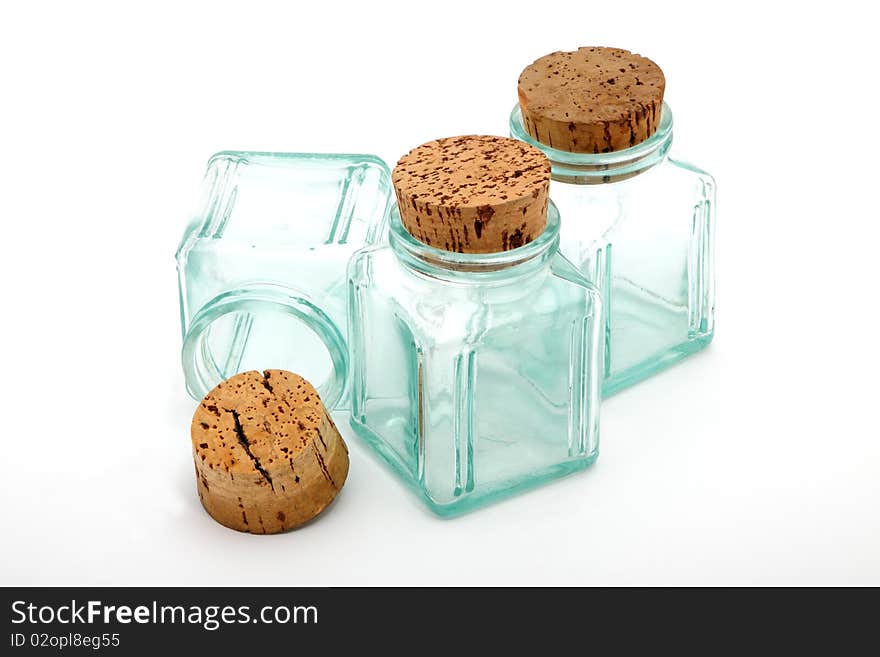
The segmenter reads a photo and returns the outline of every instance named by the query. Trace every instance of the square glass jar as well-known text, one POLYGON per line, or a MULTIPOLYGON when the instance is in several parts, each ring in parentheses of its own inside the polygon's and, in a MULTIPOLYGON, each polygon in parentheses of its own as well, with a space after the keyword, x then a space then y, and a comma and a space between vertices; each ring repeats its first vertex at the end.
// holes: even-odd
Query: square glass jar
POLYGON ((389 169, 381 159, 367 155, 278 153, 226 151, 214 155, 208 162, 200 208, 188 226, 177 251, 181 320, 183 335, 182 359, 187 389, 193 398, 199 399, 221 381, 241 371, 275 368, 295 371, 314 383, 326 407, 338 406, 344 398, 348 368, 348 351, 346 343, 346 264, 355 250, 380 240, 392 193, 389 169))
POLYGON ((510 115, 510 135, 541 149, 552 162, 550 194, 563 219, 559 248, 602 293, 605 309, 605 346, 603 395, 608 396, 646 378, 707 346, 714 336, 714 247, 715 181, 706 171, 668 156, 672 141, 673 116, 664 102, 657 131, 646 140, 630 148, 604 153, 576 153, 555 149, 534 139, 524 128, 519 104, 510 115))
POLYGON ((390 214, 389 245, 366 248, 354 256, 349 266, 349 321, 352 353, 351 420, 353 428, 438 515, 454 515, 588 466, 597 458, 601 358, 601 305, 598 292, 558 251, 559 214, 550 203, 545 231, 525 246, 499 253, 457 253, 429 247, 406 232, 396 208, 390 214))

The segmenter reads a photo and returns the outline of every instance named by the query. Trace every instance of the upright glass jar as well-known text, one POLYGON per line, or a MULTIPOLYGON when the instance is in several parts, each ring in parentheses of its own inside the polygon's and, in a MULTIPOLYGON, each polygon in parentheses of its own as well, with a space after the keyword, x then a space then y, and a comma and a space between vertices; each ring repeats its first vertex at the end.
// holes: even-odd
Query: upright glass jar
POLYGON ((243 370, 291 369, 314 383, 327 409, 335 407, 344 399, 348 368, 345 271, 350 256, 358 249, 379 240, 391 198, 390 171, 381 159, 369 155, 218 152, 208 163, 201 206, 187 228, 177 252, 183 344, 182 361, 188 392, 198 400, 223 380, 243 370))
MULTIPOLYGON (((538 233, 515 237, 519 222, 502 239, 508 250, 493 252, 458 252, 467 246, 444 230, 438 234, 457 250, 427 245, 426 214, 421 214, 421 239, 416 238, 404 224, 398 207, 390 213, 389 245, 368 247, 355 255, 349 266, 349 315, 351 343, 351 422, 355 430, 438 515, 455 514, 591 465, 597 457, 601 353, 601 321, 599 293, 558 251, 559 216, 553 204, 546 206, 546 192, 541 203, 546 219, 538 233)), ((454 232, 475 243, 477 233, 487 236, 485 205, 472 221, 450 212, 454 232)), ((501 236, 508 232, 498 214, 489 220, 501 236)), ((397 187, 400 205, 417 202, 397 187)), ((448 158, 450 168, 471 158, 460 155, 448 158)), ((444 212, 433 206, 433 217, 444 212)))
POLYGON ((648 377, 710 344, 714 333, 714 283, 713 260, 715 182, 709 174, 669 155, 672 139, 673 115, 662 99, 665 79, 656 64, 627 51, 607 48, 583 48, 575 52, 549 54, 526 69, 520 79, 520 102, 510 115, 510 135, 543 150, 552 163, 550 194, 562 217, 560 249, 601 292, 605 306, 605 346, 603 394, 607 396, 648 377))

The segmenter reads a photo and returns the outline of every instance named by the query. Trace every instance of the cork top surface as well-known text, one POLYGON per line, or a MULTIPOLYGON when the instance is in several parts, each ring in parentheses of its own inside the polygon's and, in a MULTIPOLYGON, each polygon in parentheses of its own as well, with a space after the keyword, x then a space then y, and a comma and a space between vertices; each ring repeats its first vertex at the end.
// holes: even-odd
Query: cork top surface
POLYGON ((400 198, 446 207, 472 207, 497 204, 512 199, 532 196, 549 183, 550 165, 546 157, 537 149, 520 141, 504 137, 468 135, 434 140, 413 149, 399 160, 392 174, 392 180, 400 198))
POLYGON ((649 59, 618 48, 588 47, 569 52, 557 52, 544 56, 525 68, 519 78, 518 93, 524 129, 536 140, 555 149, 578 153, 606 153, 632 147, 651 137, 659 126, 666 80, 659 67, 649 59))
POLYGON ((615 120, 634 113, 647 103, 662 102, 665 86, 664 73, 653 61, 624 49, 601 47, 583 47, 575 51, 551 53, 540 58, 524 69, 519 78, 519 102, 531 111, 556 120, 589 123, 615 120))
POLYGON ((205 396, 193 416, 191 431, 194 453, 207 468, 220 469, 233 474, 249 474, 267 478, 265 471, 287 460, 292 466, 294 458, 318 435, 320 424, 326 412, 313 386, 300 376, 281 370, 267 370, 262 373, 254 371, 238 374, 221 383, 205 396))
POLYGON ((391 176, 403 223, 410 234, 428 245, 451 251, 475 253, 498 252, 521 246, 540 234, 545 226, 551 164, 540 150, 519 140, 494 136, 467 135, 433 140, 413 149, 399 160, 391 176))

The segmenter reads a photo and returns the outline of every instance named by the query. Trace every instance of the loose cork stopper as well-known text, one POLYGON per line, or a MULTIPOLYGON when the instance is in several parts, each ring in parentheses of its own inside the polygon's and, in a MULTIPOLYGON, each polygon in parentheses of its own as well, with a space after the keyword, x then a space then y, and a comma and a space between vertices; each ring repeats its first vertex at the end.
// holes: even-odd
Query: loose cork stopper
POLYGON ((649 138, 656 130, 659 123, 665 87, 665 79, 662 71, 653 61, 624 49, 601 47, 584 47, 572 52, 555 52, 540 58, 523 70, 518 83, 519 102, 526 131, 537 140, 555 149, 580 153, 603 153, 629 148, 649 138))
POLYGON ((487 253, 507 251, 528 243, 540 235, 546 226, 550 170, 550 162, 541 151, 520 141, 502 137, 468 135, 430 141, 410 151, 399 160, 392 175, 403 225, 416 239, 436 248, 463 253, 487 253))
POLYGON ((194 414, 191 429, 192 445, 199 497, 206 511, 219 523, 236 530, 259 534, 277 533, 297 527, 318 515, 335 497, 345 482, 349 467, 347 447, 311 384, 298 375, 282 370, 242 372, 221 383, 205 396, 194 414))

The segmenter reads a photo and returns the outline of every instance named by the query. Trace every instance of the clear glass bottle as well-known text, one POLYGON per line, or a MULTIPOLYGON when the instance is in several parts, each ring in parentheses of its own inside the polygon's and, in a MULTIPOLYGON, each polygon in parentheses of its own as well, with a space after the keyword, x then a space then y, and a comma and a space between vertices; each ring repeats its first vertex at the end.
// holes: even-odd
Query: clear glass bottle
POLYGON ((342 401, 349 367, 346 340, 346 264, 357 249, 379 240, 391 198, 390 172, 382 159, 368 155, 260 153, 228 151, 215 154, 208 163, 200 209, 187 228, 177 252, 183 345, 182 359, 188 393, 198 400, 221 381, 243 370, 292 369, 314 383, 326 407, 332 408, 342 401))
POLYGON ((713 257, 715 182, 707 173, 669 156, 672 140, 673 114, 663 101, 666 84, 665 75, 655 61, 621 48, 593 46, 545 54, 524 69, 518 79, 518 103, 510 117, 510 135, 541 150, 551 162, 550 195, 562 214, 561 251, 601 290, 606 308, 604 394, 608 395, 639 381, 708 345, 714 333, 714 294, 713 257))
POLYGON ((606 349, 603 394, 607 396, 638 382, 710 344, 714 331, 714 283, 713 258, 715 179, 699 168, 668 156, 672 141, 673 115, 664 102, 658 128, 650 138, 630 148, 606 153, 576 153, 554 149, 534 139, 524 128, 519 104, 514 108, 510 118, 510 135, 541 149, 552 162, 550 194, 562 217, 560 250, 601 290, 606 309, 605 320, 606 349))
POLYGON ((559 214, 550 203, 545 230, 530 243, 501 253, 459 253, 430 247, 408 233, 396 208, 390 214, 389 245, 369 247, 354 256, 349 266, 349 315, 352 359, 351 400, 353 428, 436 513, 449 516, 591 465, 598 455, 598 413, 601 353, 600 301, 598 291, 558 252, 559 214))

